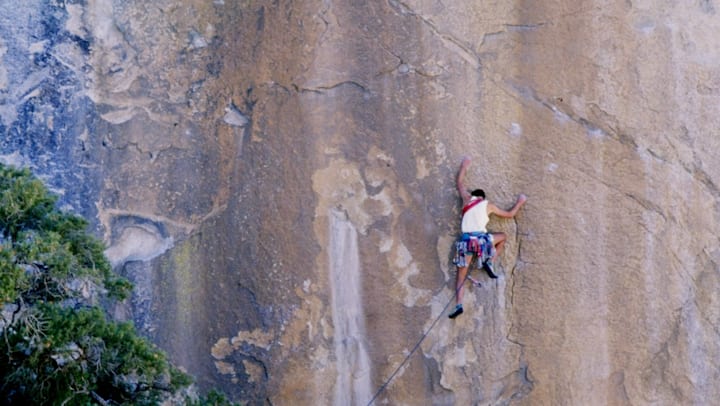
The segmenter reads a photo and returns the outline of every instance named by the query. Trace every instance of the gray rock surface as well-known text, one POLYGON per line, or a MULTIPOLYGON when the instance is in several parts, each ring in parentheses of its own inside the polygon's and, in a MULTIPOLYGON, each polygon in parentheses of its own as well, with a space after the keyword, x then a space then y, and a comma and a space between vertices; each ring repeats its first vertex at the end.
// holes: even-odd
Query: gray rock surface
POLYGON ((62 206, 89 217, 117 270, 136 282, 135 296, 115 314, 130 319, 206 387, 220 387, 236 400, 256 404, 364 404, 399 366, 434 320, 440 318, 420 347, 378 398, 378 404, 709 404, 720 397, 720 334, 718 222, 720 167, 716 158, 720 83, 717 10, 714 2, 482 1, 393 0, 370 2, 339 0, 279 1, 0 0, 0 161, 33 168, 61 197, 62 206), (452 243, 459 229, 460 200, 453 183, 462 156, 474 159, 467 182, 487 190, 490 200, 508 208, 521 191, 530 197, 516 220, 492 220, 490 228, 509 234, 498 280, 473 271, 484 287, 466 287, 465 314, 451 322, 442 314, 453 295, 452 243))

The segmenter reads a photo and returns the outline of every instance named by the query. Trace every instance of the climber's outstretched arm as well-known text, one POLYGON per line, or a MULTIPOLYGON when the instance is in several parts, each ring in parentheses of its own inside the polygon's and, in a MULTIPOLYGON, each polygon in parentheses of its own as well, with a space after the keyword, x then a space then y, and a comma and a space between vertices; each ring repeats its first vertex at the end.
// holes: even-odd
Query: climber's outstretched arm
POLYGON ((471 162, 469 157, 465 157, 462 161, 460 169, 458 173, 456 183, 458 191, 460 194, 463 201, 463 204, 467 204, 471 197, 470 193, 464 184, 464 178, 468 168, 471 162))
POLYGON ((521 194, 512 209, 508 211, 499 208, 492 203, 488 203, 488 214, 494 214, 500 217, 505 218, 512 218, 516 215, 520 208, 524 205, 528 198, 523 194, 521 194))

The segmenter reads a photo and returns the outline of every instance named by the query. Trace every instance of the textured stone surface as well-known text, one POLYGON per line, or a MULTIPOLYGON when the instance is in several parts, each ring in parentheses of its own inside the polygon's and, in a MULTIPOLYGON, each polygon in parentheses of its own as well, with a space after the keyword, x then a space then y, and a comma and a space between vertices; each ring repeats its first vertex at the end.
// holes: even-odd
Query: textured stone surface
POLYGON ((709 404, 719 397, 720 345, 718 218, 720 166, 717 162, 720 84, 717 6, 715 2, 480 1, 392 0, 382 1, 158 0, 30 0, 19 3, 0 0, 0 153, 3 161, 33 168, 59 193, 64 207, 86 215, 109 245, 108 256, 137 286, 132 300, 115 310, 118 317, 131 319, 206 388, 219 386, 237 400, 257 404, 366 404, 439 316, 423 344, 378 398, 378 404, 709 404), (458 229, 459 203, 453 180, 463 155, 474 158, 467 182, 484 188, 494 202, 507 207, 521 191, 530 197, 517 219, 491 222, 491 228, 509 234, 500 280, 492 281, 475 272, 485 286, 466 290, 466 314, 451 322, 441 313, 452 298, 451 246, 458 229))

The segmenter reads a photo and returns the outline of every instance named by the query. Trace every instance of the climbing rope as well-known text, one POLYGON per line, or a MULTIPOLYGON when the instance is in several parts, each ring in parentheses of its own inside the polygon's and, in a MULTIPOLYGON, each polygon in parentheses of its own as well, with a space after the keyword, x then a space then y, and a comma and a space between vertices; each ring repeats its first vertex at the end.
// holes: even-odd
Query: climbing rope
POLYGON ((453 302, 459 291, 464 285, 465 281, 469 279, 475 284, 480 285, 477 281, 469 277, 471 269, 468 264, 468 271, 465 278, 459 288, 456 288, 455 295, 451 297, 442 310, 433 322, 430 327, 426 330, 410 352, 385 382, 380 387, 372 398, 367 404, 367 406, 371 406, 378 397, 387 387, 392 380, 396 375, 408 361, 419 347, 424 340, 440 319, 445 313, 449 305, 453 302))

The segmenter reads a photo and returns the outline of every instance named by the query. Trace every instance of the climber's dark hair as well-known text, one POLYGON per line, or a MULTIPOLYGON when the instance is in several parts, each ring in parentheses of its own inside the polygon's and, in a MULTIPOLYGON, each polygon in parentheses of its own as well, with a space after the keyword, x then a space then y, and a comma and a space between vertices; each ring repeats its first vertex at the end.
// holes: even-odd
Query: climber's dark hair
POLYGON ((484 199, 485 199, 485 192, 481 189, 476 189, 471 192, 471 194, 472 196, 481 197, 484 199))

